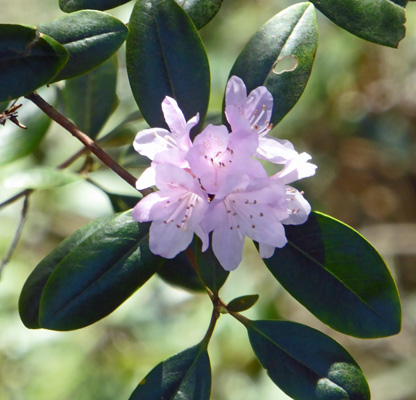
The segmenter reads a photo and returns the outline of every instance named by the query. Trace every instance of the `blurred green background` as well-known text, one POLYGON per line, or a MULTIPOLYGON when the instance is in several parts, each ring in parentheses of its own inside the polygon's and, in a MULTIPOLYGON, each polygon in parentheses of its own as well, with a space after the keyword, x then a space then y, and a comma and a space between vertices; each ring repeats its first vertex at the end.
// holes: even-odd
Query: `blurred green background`
MULTIPOLYGON (((398 49, 391 49, 363 41, 335 26, 318 12, 319 46, 311 78, 304 94, 297 105, 273 131, 275 137, 291 139, 298 150, 310 153, 318 167, 316 176, 300 183, 314 209, 324 212, 351 225, 364 235, 384 257, 398 283, 404 314, 402 333, 394 337, 372 340, 360 340, 337 333, 321 323, 287 294, 270 275, 249 243, 246 248, 243 264, 231 275, 222 292, 225 302, 243 294, 260 293, 259 303, 246 314, 251 318, 284 318, 311 325, 330 335, 346 347, 363 369, 375 400, 416 400, 416 181, 416 6, 409 2, 407 13, 407 34, 398 49)), ((22 237, 11 261, 3 271, 0 282, 0 399, 15 400, 126 400, 140 380, 160 361, 196 343, 202 338, 209 323, 211 306, 207 296, 194 294, 172 287, 155 277, 111 315, 93 326, 67 333, 27 330, 20 321, 17 309, 18 295, 29 273, 61 240, 92 219, 111 212, 111 204, 102 192, 87 182, 81 181, 53 190, 37 191, 30 199, 30 209, 22 237)), ((222 316, 209 346, 213 370, 212 400, 245 399, 288 399, 269 379, 253 356, 243 327, 228 316, 222 316)), ((296 1, 270 0, 249 0, 242 2, 225 1, 219 13, 201 32, 211 62, 212 90, 210 111, 219 111, 229 71, 235 59, 249 38, 265 21, 296 1)), ((40 164, 55 166, 81 148, 72 136, 53 124, 40 148, 32 155, 0 168, 0 203, 17 192, 5 187, 3 181, 10 173, 40 164)), ((1 0, 0 23, 38 24, 62 15, 57 0, 34 2, 1 0)), ((136 108, 128 87, 123 51, 119 51, 119 107, 104 129, 105 133, 124 116, 136 108)), ((6 255, 18 223, 22 205, 20 201, 0 212, 0 259, 6 255)), ((90 174, 91 178, 110 190, 133 194, 127 184, 102 168, 90 174)), ((127 22, 132 2, 109 12, 127 22)), ((21 122, 25 123, 25 108, 21 112, 21 122)), ((25 134, 16 128, 16 136, 25 134)))

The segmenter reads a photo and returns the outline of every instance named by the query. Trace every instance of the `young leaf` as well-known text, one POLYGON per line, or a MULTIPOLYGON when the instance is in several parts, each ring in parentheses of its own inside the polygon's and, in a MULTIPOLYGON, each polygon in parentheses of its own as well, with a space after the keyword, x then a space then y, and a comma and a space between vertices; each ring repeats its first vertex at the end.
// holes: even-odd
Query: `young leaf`
POLYGON ((204 48, 195 26, 185 12, 172 0, 138 0, 133 10, 129 24, 130 34, 127 40, 126 52, 128 74, 133 94, 138 105, 144 117, 150 126, 157 127, 167 127, 161 108, 161 104, 166 95, 176 99, 187 120, 199 113, 201 122, 194 129, 195 133, 201 128, 206 114, 209 100, 210 82, 208 59, 204 48))
POLYGON ((370 400, 370 395, 369 387, 361 370, 349 353, 340 345, 331 338, 316 330, 301 324, 287 321, 253 321, 247 325, 248 332, 251 345, 258 359, 274 383, 295 400, 370 400))
POLYGON ((298 3, 284 10, 271 19, 252 37, 238 57, 229 75, 236 75, 243 80, 249 92, 259 86, 266 86, 273 96, 274 103, 271 121, 274 125, 281 121, 296 103, 303 92, 310 75, 317 47, 317 27, 314 6, 310 3, 298 3), (282 69, 282 63, 289 64, 282 69))
POLYGON ((219 10, 222 4, 223 0, 175 0, 187 13, 192 20, 198 30, 207 24, 216 14, 219 10))
POLYGON ((390 273, 383 260, 374 248, 358 233, 348 226, 328 216, 316 212, 311 214, 304 225, 285 226, 288 243, 283 249, 276 249, 274 256, 263 261, 275 277, 288 291, 293 296, 318 318, 333 328, 348 335, 365 338, 389 336, 399 332, 401 324, 401 309, 398 291, 390 273))
POLYGON ((69 58, 68 62, 58 75, 54 77, 53 82, 78 76, 87 72, 100 65, 116 52, 125 40, 128 34, 128 29, 124 23, 110 15, 99 11, 87 10, 69 14, 39 26, 39 31, 44 33, 50 36, 63 45, 69 54, 69 58))
POLYGON ((89 325, 110 314, 153 275, 163 260, 153 255, 148 248, 148 225, 134 222, 129 211, 96 220, 76 232, 64 241, 37 266, 24 285, 19 302, 19 309, 22 321, 29 328, 44 328, 62 331, 77 329, 89 325))
POLYGON ((59 6, 61 10, 67 13, 73 13, 71 12, 87 9, 96 10, 100 10, 105 11, 103 10, 111 9, 126 3, 131 0, 59 0, 59 6))
POLYGON ((164 361, 156 366, 139 384, 128 400, 183 400, 187 399, 192 400, 208 400, 210 396, 211 380, 211 371, 209 357, 205 347, 197 345, 182 352, 164 361))
POLYGON ((403 7, 408 2, 403 0, 394 0, 396 1, 385 0, 310 0, 316 7, 331 20, 338 25, 353 34, 359 37, 378 44, 396 48, 405 35, 405 11, 403 7))
POLYGON ((64 47, 52 38, 43 34, 35 27, 20 25, 0 24, 0 102, 14 99, 28 94, 49 82, 62 68, 68 60, 68 53, 64 47))
MULTIPOLYGON (((26 131, 9 121, 6 121, 5 125, 0 127, 0 166, 5 165, 31 153, 36 149, 44 137, 52 120, 30 101, 25 98, 15 104, 22 104, 18 111, 18 120, 26 126, 26 131)), ((51 94, 50 90, 44 95, 50 104, 55 104, 55 96, 51 94)))
POLYGON ((117 106, 118 102, 116 91, 118 65, 116 57, 113 57, 99 67, 81 76, 66 81, 65 87, 63 93, 66 115, 73 120, 76 125, 84 132, 94 139, 98 134, 105 123, 117 106))
POLYGON ((42 167, 36 167, 29 169, 15 172, 8 176, 4 181, 4 186, 8 188, 27 189, 47 189, 62 186, 76 181, 82 179, 80 175, 50 167, 44 166, 42 167))
POLYGON ((234 299, 230 302, 229 302, 227 306, 227 310, 233 312, 241 312, 249 309, 250 308, 258 301, 259 295, 245 295, 247 296, 242 296, 234 299))

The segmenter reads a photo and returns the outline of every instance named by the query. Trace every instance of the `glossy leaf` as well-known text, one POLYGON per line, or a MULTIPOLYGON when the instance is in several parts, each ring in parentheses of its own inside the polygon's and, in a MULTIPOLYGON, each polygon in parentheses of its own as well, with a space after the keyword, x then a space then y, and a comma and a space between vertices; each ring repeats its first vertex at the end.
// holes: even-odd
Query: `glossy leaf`
MULTIPOLYGON (((18 120, 24 125, 28 127, 25 131, 10 121, 6 121, 5 125, 0 127, 0 166, 5 165, 31 153, 36 149, 44 137, 50 125, 51 119, 30 101, 26 99, 17 102, 16 105, 23 104, 18 110, 18 120)), ((44 96, 50 104, 54 104, 55 100, 54 95, 52 95, 50 90, 44 96)))
POLYGON ((214 254, 211 246, 204 252, 202 252, 202 245, 200 240, 197 237, 192 243, 190 247, 191 252, 189 253, 191 257, 193 257, 199 271, 200 277, 206 286, 214 293, 217 294, 229 276, 229 271, 227 271, 223 268, 214 254))
POLYGON ((156 366, 139 384, 128 400, 208 400, 210 396, 211 378, 211 371, 209 358, 205 347, 201 345, 197 345, 182 352, 164 361, 156 366))
POLYGON ((209 100, 210 82, 208 59, 204 48, 195 26, 185 12, 172 0, 138 0, 133 10, 129 24, 130 34, 127 41, 127 66, 130 83, 135 99, 144 117, 150 126, 157 127, 167 127, 161 109, 161 104, 166 95, 176 99, 187 120, 200 113, 200 124, 193 129, 195 133, 201 128, 206 114, 209 100))
POLYGON ((83 74, 100 65, 115 53, 125 40, 128 34, 128 29, 124 23, 110 15, 99 11, 85 10, 66 15, 62 17, 39 26, 40 31, 50 36, 63 45, 69 54, 69 58, 68 62, 62 70, 53 80, 53 82, 78 76, 83 74))
POLYGON ((76 181, 82 179, 80 175, 66 171, 57 169, 50 167, 42 166, 44 167, 36 167, 25 170, 15 172, 8 176, 4 181, 4 186, 8 188, 27 189, 47 189, 62 186, 76 181))
POLYGON ((220 8, 222 4, 223 0, 175 0, 187 13, 192 20, 198 30, 204 26, 216 15, 220 8))
POLYGON ((259 299, 259 295, 246 295, 234 299, 228 303, 227 308, 228 311, 235 312, 241 312, 247 310, 253 306, 258 300, 259 299))
POLYGON ((388 269, 377 251, 357 232, 348 226, 328 216, 318 213, 312 213, 306 223, 302 225, 285 227, 288 243, 283 249, 276 249, 274 256, 264 260, 265 264, 286 290, 321 320, 333 328, 348 335, 365 338, 389 336, 399 332, 401 324, 401 306, 396 286, 388 269))
POLYGON ((63 242, 38 265, 29 277, 23 288, 19 303, 20 314, 23 322, 29 328, 44 328, 62 331, 77 329, 92 324, 112 312, 151 277, 157 269, 162 259, 153 255, 148 248, 148 224, 139 224, 132 220, 130 212, 99 219, 78 230, 63 242))
POLYGON ((359 37, 370 41, 376 43, 392 47, 397 47, 399 43, 403 38, 405 34, 405 11, 403 7, 406 2, 403 0, 390 1, 386 0, 310 0, 316 7, 331 20, 338 25, 353 34, 359 37))
POLYGON ((95 10, 104 10, 111 9, 126 3, 131 0, 59 0, 59 6, 61 10, 67 13, 71 13, 76 11, 88 9, 95 10))
POLYGON ((174 258, 165 262, 158 272, 161 277, 166 281, 174 285, 179 286, 194 291, 205 291, 204 285, 208 287, 213 293, 217 293, 227 279, 229 272, 224 270, 219 263, 210 246, 205 252, 201 251, 202 245, 200 240, 195 236, 190 246, 183 252, 174 258), (198 271, 198 275, 195 269, 195 267, 198 271))
POLYGON ((158 275, 165 281, 170 284, 193 291, 200 292, 204 292, 205 289, 200 279, 194 269, 189 258, 189 250, 179 253, 174 259, 167 259, 158 271, 158 275))
POLYGON ((312 3, 298 3, 284 10, 271 19, 252 37, 238 57, 229 75, 236 75, 243 80, 249 92, 259 86, 266 86, 273 96, 274 103, 271 121, 276 126, 297 102, 304 90, 310 75, 317 47, 317 29, 315 11, 312 3), (293 65, 288 69, 280 70, 280 62, 293 61, 293 65))
POLYGON ((20 25, 0 24, 0 102, 17 98, 28 94, 49 82, 63 67, 68 59, 68 53, 64 47, 52 38, 40 33, 40 31, 35 27, 20 25))
POLYGON ((257 357, 274 383, 295 400, 370 400, 369 387, 361 370, 349 353, 340 345, 331 338, 316 330, 301 324, 287 321, 254 321, 247 325, 250 342, 257 357))
POLYGON ((66 115, 73 120, 76 125, 84 132, 94 139, 98 134, 110 116, 118 105, 118 100, 116 92, 118 65, 116 57, 113 57, 99 67, 81 76, 66 81, 65 87, 63 93, 66 115))

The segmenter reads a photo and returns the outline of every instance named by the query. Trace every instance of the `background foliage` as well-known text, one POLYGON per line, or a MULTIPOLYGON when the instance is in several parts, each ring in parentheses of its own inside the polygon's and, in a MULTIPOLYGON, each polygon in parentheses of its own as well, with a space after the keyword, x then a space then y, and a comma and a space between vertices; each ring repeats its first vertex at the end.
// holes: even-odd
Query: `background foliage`
MULTIPOLYGON (((413 49, 416 36, 416 10, 411 2, 407 9, 407 34, 397 50, 382 47, 361 40, 335 26, 318 13, 319 31, 319 46, 310 81, 300 101, 273 133, 293 141, 297 149, 308 151, 319 167, 317 176, 305 182, 303 188, 314 209, 327 213, 358 229, 384 256, 398 283, 403 304, 404 320, 402 332, 394 337, 369 342, 345 336, 332 330, 318 321, 286 294, 268 274, 252 248, 247 247, 243 263, 223 289, 222 299, 229 300, 243 293, 256 293, 256 287, 261 287, 263 296, 247 316, 256 319, 283 316, 318 328, 346 346, 359 364, 368 379, 374 400, 416 400, 416 383, 412 378, 416 371, 416 278, 414 244, 416 233, 415 139, 416 133, 416 56, 413 49), (275 297, 273 305, 267 300, 275 297)), ((155 278, 108 318, 83 330, 67 333, 26 330, 17 314, 17 299, 24 281, 35 265, 63 239, 85 223, 110 211, 110 203, 91 185, 81 181, 53 190, 41 190, 31 197, 31 210, 23 236, 14 257, 2 275, 0 297, 0 399, 103 399, 128 398, 140 379, 158 363, 200 339, 206 329, 210 306, 208 298, 176 290, 155 278)), ((288 399, 267 377, 252 353, 242 327, 225 316, 220 319, 210 349, 214 375, 213 399, 243 398, 288 399)), ((217 17, 200 32, 210 58, 213 88, 209 110, 221 108, 223 90, 233 61, 251 36, 265 21, 294 1, 249 0, 244 7, 226 1, 217 17)), ((0 169, 0 202, 16 192, 2 180, 13 172, 33 167, 41 163, 56 165, 81 147, 75 140, 53 124, 40 148, 32 155, 0 169)), ((46 0, 42 8, 34 2, 32 11, 23 0, 15 1, 14 6, 2 11, 0 21, 36 25, 62 15, 55 0, 46 0)), ((21 205, 17 204, 1 212, 0 256, 6 253, 15 229, 21 205)), ((136 108, 129 90, 125 68, 119 78, 119 110, 106 125, 109 129, 136 108)), ((109 172, 97 170, 91 176, 109 191, 119 189, 134 194, 126 184, 109 172)), ((131 3, 113 10, 112 14, 124 21, 128 21, 131 3)), ((124 55, 120 52, 119 65, 125 66, 124 55)))

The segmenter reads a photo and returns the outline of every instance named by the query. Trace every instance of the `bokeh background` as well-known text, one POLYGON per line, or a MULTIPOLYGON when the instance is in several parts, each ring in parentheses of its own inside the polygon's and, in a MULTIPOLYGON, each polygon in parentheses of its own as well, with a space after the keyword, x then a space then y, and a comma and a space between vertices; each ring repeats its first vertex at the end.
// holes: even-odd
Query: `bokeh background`
MULTIPOLYGON (((310 153, 318 167, 316 176, 300 183, 313 208, 341 220, 357 229, 375 246, 385 259, 397 281, 403 305, 403 328, 399 335, 386 339, 360 340, 336 332, 321 323, 287 294, 271 276, 249 243, 245 250, 244 263, 229 278, 221 294, 225 301, 244 294, 261 293, 259 303, 246 314, 251 318, 283 318, 307 324, 320 329, 344 345, 361 366, 369 382, 374 400, 416 400, 416 192, 416 6, 410 2, 407 9, 407 34, 398 49, 390 49, 361 40, 337 27, 318 12, 319 44, 315 63, 309 83, 298 104, 272 132, 276 137, 290 139, 298 150, 310 153)), ((175 288, 155 277, 110 316, 90 327, 67 333, 27 330, 19 319, 17 305, 20 290, 29 273, 60 241, 92 219, 111 212, 111 204, 100 190, 87 182, 82 181, 52 190, 40 190, 30 197, 30 209, 22 237, 12 259, 2 273, 0 283, 0 399, 15 400, 126 400, 140 380, 160 361, 196 343, 202 338, 209 323, 211 305, 208 297, 175 288)), ((254 357, 243 327, 229 316, 221 316, 210 345, 213 374, 212 400, 247 399, 289 399, 269 379, 254 357)), ((225 1, 219 13, 201 32, 210 59, 212 75, 211 112, 220 112, 224 88, 233 62, 249 38, 265 21, 296 1, 272 0, 247 0, 243 2, 225 1)), ((33 155, 0 168, 0 203, 17 192, 1 183, 12 173, 38 164, 57 165, 81 148, 72 136, 53 124, 40 148, 33 155)), ((35 25, 63 15, 56 0, 37 2, 1 0, 0 23, 19 23, 35 25)), ((128 87, 123 52, 120 50, 119 107, 102 132, 106 132, 136 107, 128 87)), ((0 259, 6 255, 18 223, 22 203, 18 202, 0 212, 0 259)), ((127 184, 103 169, 98 169, 89 176, 110 191, 133 194, 127 184)), ((128 21, 132 2, 110 12, 124 21, 128 21)), ((25 109, 21 110, 21 119, 24 124, 25 109)))

